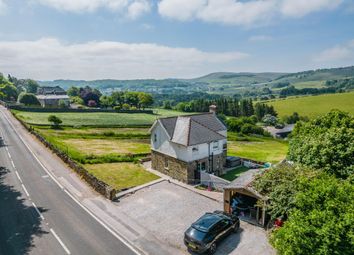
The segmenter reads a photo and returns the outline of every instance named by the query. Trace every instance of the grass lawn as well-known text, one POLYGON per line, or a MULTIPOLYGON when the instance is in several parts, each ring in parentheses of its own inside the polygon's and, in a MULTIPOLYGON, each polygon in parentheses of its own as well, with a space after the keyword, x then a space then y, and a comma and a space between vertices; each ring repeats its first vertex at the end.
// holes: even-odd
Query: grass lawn
POLYGON ((321 88, 325 87, 325 81, 307 81, 303 82, 299 82, 292 84, 296 89, 311 88, 321 88))
POLYGON ((159 109, 154 111, 158 114, 131 113, 107 113, 103 112, 95 113, 58 113, 36 112, 12 111, 19 117, 29 124, 45 124, 49 125, 48 118, 49 115, 55 115, 63 121, 62 125, 77 126, 123 126, 136 125, 134 126, 143 125, 151 125, 157 118, 162 117, 175 116, 188 114, 184 113, 170 110, 159 109))
POLYGON ((354 114, 354 91, 349 93, 345 93, 329 94, 314 96, 298 97, 299 98, 294 97, 281 100, 277 100, 268 102, 266 103, 273 106, 278 113, 280 117, 286 115, 290 115, 294 112, 298 112, 302 116, 307 116, 313 118, 319 115, 325 114, 333 109, 337 109, 345 111, 354 114))
POLYGON ((286 141, 269 138, 258 138, 253 141, 228 141, 228 155, 233 156, 237 156, 263 162, 277 163, 285 158, 288 150, 288 144, 286 141))
POLYGON ((66 139, 62 140, 67 146, 76 150, 81 153, 88 155, 96 155, 100 156, 110 154, 139 154, 150 153, 150 141, 145 139, 111 139, 113 140, 105 139, 66 139))
POLYGON ((220 176, 220 177, 229 181, 232 181, 237 178, 240 174, 249 170, 250 169, 244 166, 241 166, 236 168, 232 170, 231 170, 225 174, 220 176))
POLYGON ((132 163, 111 163, 107 164, 103 164, 85 165, 83 166, 92 174, 101 180, 110 185, 114 188, 118 190, 129 188, 137 186, 159 179, 159 177, 145 170, 141 165, 132 163))

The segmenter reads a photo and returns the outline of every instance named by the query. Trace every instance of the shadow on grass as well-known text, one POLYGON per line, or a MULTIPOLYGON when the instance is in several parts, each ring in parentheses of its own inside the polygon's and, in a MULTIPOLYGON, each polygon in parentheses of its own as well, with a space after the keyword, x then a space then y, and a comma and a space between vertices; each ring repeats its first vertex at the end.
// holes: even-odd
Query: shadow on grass
MULTIPOLYGON (((0 165, 0 255, 24 254, 28 254, 33 247, 34 247, 33 242, 34 237, 49 233, 41 228, 41 219, 33 206, 26 205, 30 203, 26 201, 21 197, 21 193, 8 183, 10 179, 8 175, 10 171, 0 165)), ((47 209, 37 208, 43 213, 47 209)))

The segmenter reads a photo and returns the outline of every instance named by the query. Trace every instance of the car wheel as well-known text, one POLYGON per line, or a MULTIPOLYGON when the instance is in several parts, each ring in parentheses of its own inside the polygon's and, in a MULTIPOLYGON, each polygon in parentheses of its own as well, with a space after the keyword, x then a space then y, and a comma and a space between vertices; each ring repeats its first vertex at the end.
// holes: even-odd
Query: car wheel
POLYGON ((233 230, 234 233, 238 232, 238 231, 240 227, 240 223, 239 222, 235 224, 233 230))
POLYGON ((214 243, 212 243, 209 249, 209 254, 214 254, 216 252, 216 248, 217 248, 215 241, 214 243))

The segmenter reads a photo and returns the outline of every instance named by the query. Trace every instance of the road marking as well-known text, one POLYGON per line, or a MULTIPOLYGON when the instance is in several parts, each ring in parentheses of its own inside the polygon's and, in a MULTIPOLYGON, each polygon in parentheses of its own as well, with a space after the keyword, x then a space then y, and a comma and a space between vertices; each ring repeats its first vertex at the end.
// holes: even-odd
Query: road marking
POLYGON ((7 152, 10 159, 12 158, 10 153, 9 152, 8 150, 7 152))
POLYGON ((51 227, 50 230, 51 232, 57 240, 68 255, 69 255, 71 254, 69 250, 62 241, 56 233, 51 227))
POLYGON ((21 183, 23 183, 22 180, 17 171, 15 171, 17 177, 21 183))
POLYGON ((45 220, 44 216, 42 215, 38 208, 33 201, 32 204, 35 209, 39 215, 42 220, 45 220))
POLYGON ((70 197, 85 211, 92 217, 102 226, 108 231, 115 237, 124 244, 132 251, 138 255, 142 254, 144 254, 136 249, 130 242, 126 240, 109 227, 102 221, 97 217, 87 208, 82 204, 58 182, 54 176, 50 172, 42 163, 32 150, 27 143, 21 136, 13 124, 6 115, 3 111, 1 111, 8 122, 19 138, 22 142, 27 148, 36 160, 45 171, 58 186, 70 197))
POLYGON ((25 186, 23 185, 25 184, 21 184, 22 187, 28 197, 30 196, 25 186))
POLYGON ((13 168, 17 168, 16 167, 13 160, 11 160, 11 165, 12 163, 13 168))

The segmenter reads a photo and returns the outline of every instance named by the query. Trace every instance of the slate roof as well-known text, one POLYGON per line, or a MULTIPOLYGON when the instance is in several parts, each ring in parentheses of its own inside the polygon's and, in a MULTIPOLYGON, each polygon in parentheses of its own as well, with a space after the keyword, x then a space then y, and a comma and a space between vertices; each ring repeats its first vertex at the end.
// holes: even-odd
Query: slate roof
POLYGON ((53 87, 47 86, 37 87, 37 94, 40 95, 66 95, 66 91, 62 88, 58 86, 53 87))
POLYGON ((175 143, 187 146, 195 145, 225 139, 226 137, 217 132, 222 131, 226 131, 225 125, 212 113, 207 113, 203 114, 198 114, 194 115, 173 117, 167 118, 163 118, 159 119, 162 125, 170 136, 170 140, 175 143))

